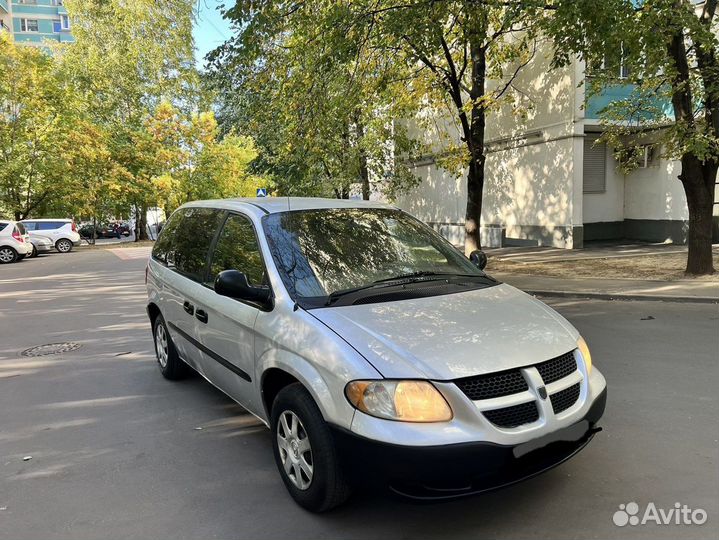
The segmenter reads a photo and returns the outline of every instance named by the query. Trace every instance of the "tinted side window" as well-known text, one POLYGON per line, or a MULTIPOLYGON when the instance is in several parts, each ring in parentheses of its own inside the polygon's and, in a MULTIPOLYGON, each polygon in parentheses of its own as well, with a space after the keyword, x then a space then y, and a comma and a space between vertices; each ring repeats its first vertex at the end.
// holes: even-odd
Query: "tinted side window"
POLYGON ((59 228, 63 226, 65 224, 62 222, 37 222, 37 229, 35 230, 54 230, 59 228))
POLYGON ((157 240, 154 245, 152 252, 152 257, 162 263, 168 265, 174 266, 174 246, 176 233, 182 225, 183 215, 182 211, 176 211, 171 215, 162 229, 157 240), (168 261, 169 254, 169 263, 168 261))
POLYGON ((36 230, 37 224, 34 222, 23 222, 23 224, 26 230, 31 231, 32 231, 36 230))
POLYGON ((27 234, 25 226, 22 223, 18 222, 17 221, 16 226, 20 234, 23 235, 27 234))
POLYGON ((220 224, 220 220, 224 214, 217 209, 190 207, 183 210, 183 217, 181 225, 174 234, 173 251, 169 253, 167 259, 168 265, 173 263, 177 270, 193 280, 200 281, 204 278, 211 241, 214 237, 220 224))
POLYGON ((266 283, 264 266, 254 229, 250 221, 242 215, 230 214, 227 219, 219 236, 214 250, 210 269, 209 282, 213 282, 219 272, 229 269, 235 269, 244 273, 252 285, 262 285, 266 283))

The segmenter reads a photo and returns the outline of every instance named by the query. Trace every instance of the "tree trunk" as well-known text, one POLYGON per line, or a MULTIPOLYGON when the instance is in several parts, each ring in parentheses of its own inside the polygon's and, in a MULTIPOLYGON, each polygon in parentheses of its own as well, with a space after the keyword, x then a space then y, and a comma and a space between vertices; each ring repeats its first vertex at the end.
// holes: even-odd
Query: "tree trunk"
POLYGON ((472 160, 469 167, 467 178, 467 201, 465 221, 465 254, 468 255, 475 250, 481 249, 480 230, 480 223, 483 197, 484 175, 483 159, 482 165, 478 166, 476 161, 472 160))
MULTIPOLYGON (((681 156, 682 169, 679 178, 683 185, 687 199, 689 217, 688 250, 686 273, 696 275, 713 273, 712 252, 712 210, 714 195, 714 187, 717 171, 717 163, 715 159, 708 158, 702 163, 694 153, 688 152, 681 156)), ((679 31, 673 37, 668 46, 668 52, 676 68, 676 73, 672 81, 672 104, 675 120, 686 132, 689 137, 698 136, 700 128, 694 118, 694 103, 690 82, 690 71, 683 29, 679 31)), ((705 106, 711 106, 713 101, 705 101, 705 106)))
POLYGON ((465 253, 468 257, 472 251, 481 249, 480 229, 485 173, 485 163, 484 142, 486 119, 486 110, 478 101, 484 96, 485 90, 486 68, 486 48, 475 44, 471 46, 472 70, 472 86, 470 92, 470 97, 473 101, 469 133, 465 135, 471 159, 468 170, 467 183, 467 202, 465 220, 465 253))
POLYGON ((136 237, 136 241, 148 239, 146 222, 147 210, 147 205, 142 205, 139 209, 140 214, 138 220, 138 236, 136 237))
POLYGON ((683 184, 687 199, 689 214, 689 227, 687 240, 688 248, 688 255, 686 269, 686 274, 697 275, 710 274, 714 272, 712 256, 712 217, 714 193, 714 184, 716 180, 717 166, 713 163, 701 163, 697 157, 692 154, 684 154, 681 159, 682 169, 679 177, 683 184))
POLYGON ((369 174, 367 162, 367 156, 365 151, 362 146, 364 134, 364 128, 359 111, 356 111, 355 118, 358 139, 359 151, 359 173, 361 181, 361 191, 363 200, 370 200, 370 191, 369 174))

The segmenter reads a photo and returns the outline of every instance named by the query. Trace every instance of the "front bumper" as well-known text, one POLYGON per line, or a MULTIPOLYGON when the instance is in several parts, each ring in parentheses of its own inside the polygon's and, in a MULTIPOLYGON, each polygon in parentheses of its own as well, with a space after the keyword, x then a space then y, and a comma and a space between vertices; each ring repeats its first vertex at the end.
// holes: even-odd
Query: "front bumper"
POLYGON ((38 253, 48 253, 52 251, 53 251, 53 245, 51 244, 34 244, 35 247, 38 253))
POLYGON ((593 402, 585 416, 574 424, 531 442, 533 446, 517 445, 503 445, 487 442, 479 442, 431 446, 403 446, 374 441, 337 427, 333 429, 336 443, 347 469, 360 481, 369 478, 378 478, 384 483, 388 483, 393 491, 409 498, 420 500, 437 500, 466 496, 507 486, 540 474, 566 461, 586 446, 599 430, 597 423, 603 414, 606 403, 606 387, 593 402))

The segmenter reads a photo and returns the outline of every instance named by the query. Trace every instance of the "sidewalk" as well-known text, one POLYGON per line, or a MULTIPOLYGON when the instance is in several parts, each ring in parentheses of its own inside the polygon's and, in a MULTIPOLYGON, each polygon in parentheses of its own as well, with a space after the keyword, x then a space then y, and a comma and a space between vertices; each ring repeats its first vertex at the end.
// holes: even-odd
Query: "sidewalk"
POLYGON ((719 285, 715 282, 686 280, 672 281, 618 279, 601 279, 591 278, 577 279, 492 272, 490 269, 489 274, 499 280, 505 282, 529 293, 541 296, 562 297, 575 297, 624 300, 655 300, 679 302, 712 303, 719 303, 719 285))
MULTIPOLYGON (((498 260, 512 262, 518 264, 528 264, 600 259, 621 259, 641 256, 664 255, 687 252, 687 246, 661 243, 628 243, 624 244, 598 243, 593 243, 582 249, 567 249, 548 247, 514 247, 490 248, 485 250, 488 256, 493 257, 498 260)), ((713 245, 713 252, 719 255, 719 245, 713 245)))

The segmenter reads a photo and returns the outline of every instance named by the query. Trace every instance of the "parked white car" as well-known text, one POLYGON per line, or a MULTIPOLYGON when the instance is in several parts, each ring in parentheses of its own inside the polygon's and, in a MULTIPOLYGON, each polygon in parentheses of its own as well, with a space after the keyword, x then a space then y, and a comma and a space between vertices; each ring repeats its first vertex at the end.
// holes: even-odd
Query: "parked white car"
POLYGON ((81 242, 81 238, 74 221, 70 219, 31 219, 22 221, 31 237, 36 235, 50 238, 54 245, 56 250, 61 253, 67 253, 71 251, 74 246, 79 246, 81 242))
POLYGON ((32 253, 32 244, 26 240, 25 236, 18 224, 18 222, 6 220, 0 220, 0 264, 5 264, 15 262, 21 260, 32 253))
POLYGON ((381 477, 397 492, 416 499, 442 499, 485 491, 530 477, 560 464, 580 451, 593 438, 606 403, 606 381, 592 362, 588 346, 571 324, 542 302, 485 274, 486 255, 477 251, 468 259, 432 229, 395 207, 368 202, 294 198, 269 198, 195 202, 182 206, 169 219, 156 242, 147 269, 148 308, 160 371, 168 379, 180 378, 189 366, 269 426, 278 470, 292 498, 311 511, 324 511, 343 502, 357 480, 381 477))

